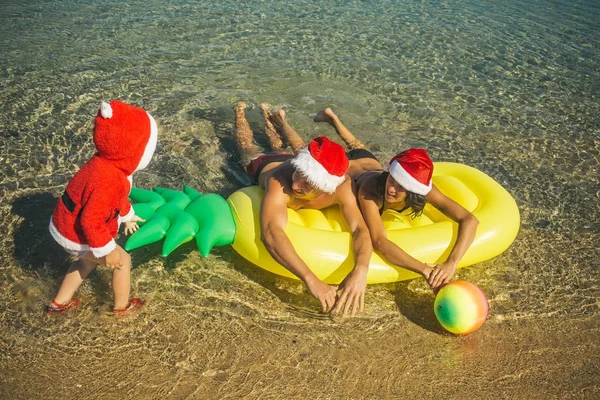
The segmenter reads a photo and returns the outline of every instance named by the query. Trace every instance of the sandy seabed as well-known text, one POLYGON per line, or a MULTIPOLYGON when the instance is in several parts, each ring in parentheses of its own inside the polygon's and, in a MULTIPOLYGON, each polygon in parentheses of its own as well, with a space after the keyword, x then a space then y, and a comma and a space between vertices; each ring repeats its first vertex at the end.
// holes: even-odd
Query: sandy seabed
POLYGON ((349 321, 323 321, 312 325, 240 318, 233 313, 209 314, 194 306, 171 307, 156 302, 138 319, 125 322, 101 321, 90 312, 82 311, 76 316, 51 320, 40 315, 43 324, 35 335, 18 335, 22 322, 14 314, 10 326, 3 329, 0 397, 8 399, 66 398, 71 399, 144 399, 148 398, 239 399, 265 398, 376 399, 571 399, 595 399, 600 395, 598 341, 589 339, 598 335, 598 319, 570 321, 554 317, 525 321, 502 322, 492 319, 479 331, 467 337, 456 337, 436 332, 402 319, 382 329, 382 323, 365 318, 349 321))
MULTIPOLYGON (((368 287, 365 312, 353 319, 321 314, 317 305, 300 283, 271 275, 245 263, 229 249, 222 249, 204 260, 191 245, 175 252, 173 260, 156 258, 156 247, 134 251, 133 294, 144 294, 150 301, 144 312, 128 320, 117 321, 105 313, 110 307, 110 271, 100 267, 80 288, 81 306, 64 315, 50 316, 43 312, 44 301, 50 298, 60 281, 60 273, 49 273, 55 281, 40 280, 35 273, 2 270, 6 282, 0 290, 6 301, 0 306, 1 358, 0 398, 7 399, 307 399, 594 399, 600 396, 599 321, 596 314, 585 316, 585 307, 570 314, 568 309, 545 312, 519 311, 522 301, 530 305, 543 302, 536 293, 508 299, 504 289, 486 286, 516 250, 510 250, 492 262, 489 271, 476 267, 459 270, 458 278, 479 282, 490 300, 490 315, 481 329, 467 336, 456 336, 443 331, 433 313, 433 296, 422 279, 368 287)), ((43 251, 53 246, 40 242, 43 251)))

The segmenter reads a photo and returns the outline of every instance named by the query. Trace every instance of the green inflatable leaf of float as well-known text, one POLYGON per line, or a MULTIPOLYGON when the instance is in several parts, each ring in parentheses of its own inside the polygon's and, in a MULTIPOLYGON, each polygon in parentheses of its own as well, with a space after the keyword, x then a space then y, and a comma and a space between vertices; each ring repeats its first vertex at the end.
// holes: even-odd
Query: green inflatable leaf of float
POLYGON ((184 193, 188 195, 192 201, 196 199, 201 196, 202 196, 202 193, 186 185, 183 188, 184 193))
MULTIPOLYGON (((159 193, 154 193, 163 199, 163 205, 159 206, 152 214, 148 215, 152 207, 160 203, 156 198, 151 198, 152 204, 148 203, 133 204, 135 214, 147 220, 127 241, 124 248, 127 251, 152 243, 159 241, 165 237, 170 229, 177 215, 183 212, 180 206, 191 201, 187 195, 180 193, 186 197, 177 196, 173 202, 167 202, 159 193)), ((129 198, 133 199, 139 198, 140 192, 137 193, 129 198)), ((147 193, 143 193, 143 198, 146 199, 150 198, 147 193)), ((174 195, 169 198, 175 198, 174 195)))
POLYGON ((192 239, 199 227, 197 222, 180 208, 183 204, 187 204, 192 200, 186 195, 180 192, 185 196, 171 196, 171 200, 156 210, 157 214, 165 216, 170 222, 170 227, 163 237, 166 237, 162 250, 162 255, 165 256, 169 254, 180 245, 192 239), (191 230, 191 236, 189 233, 191 230))
POLYGON ((199 229, 199 223, 194 217, 186 212, 181 211, 173 218, 171 227, 167 233, 162 249, 162 256, 166 257, 174 250, 181 245, 193 239, 199 229))
POLYGON ((136 203, 145 203, 154 210, 166 203, 165 198, 158 193, 153 191, 141 189, 133 187, 131 189, 129 197, 136 203))
POLYGON ((159 214, 155 214, 149 218, 143 226, 134 233, 130 237, 125 244, 124 249, 127 251, 161 240, 166 234, 171 225, 170 221, 166 216, 159 214))
MULTIPOLYGON (((193 239, 199 229, 199 222, 191 215, 184 211, 181 211, 174 216, 172 220, 172 227, 167 233, 163 246, 161 255, 166 257, 174 250, 182 244, 186 243, 193 239)), ((182 192, 171 190, 163 190, 161 194, 171 200, 168 201, 175 201, 179 206, 187 205, 194 200, 203 194, 188 186, 184 186, 184 190, 183 194, 188 198, 182 196, 182 192)))
POLYGON ((206 194, 197 198, 187 207, 185 211, 193 216, 199 223, 200 229, 196 235, 197 246, 202 256, 207 257, 214 246, 222 246, 232 244, 235 236, 235 222, 229 204, 224 198, 217 194, 206 194))
MULTIPOLYGON (((133 206, 135 215, 147 221, 149 221, 154 214, 156 209, 165 204, 166 201, 160 194, 153 191, 136 188, 135 187, 131 189, 129 197, 135 203, 133 206)), ((140 222, 141 226, 146 222, 140 222)))
POLYGON ((191 202, 191 198, 185 193, 177 190, 158 187, 153 188, 153 190, 161 195, 166 201, 168 203, 176 205, 180 210, 184 210, 187 205, 191 202))
POLYGON ((216 194, 203 194, 188 186, 184 186, 184 192, 171 189, 156 187, 151 191, 133 188, 129 197, 135 202, 134 207, 135 214, 146 220, 142 227, 129 238, 125 245, 127 251, 164 239, 162 255, 167 256, 179 246, 195 238, 198 249, 203 256, 207 257, 214 246, 220 246, 232 244, 235 236, 235 224, 230 206, 224 198, 216 194))
POLYGON ((145 220, 145 222, 139 221, 139 225, 143 225, 151 219, 155 212, 155 209, 147 203, 140 203, 138 204, 134 204, 133 207, 135 214, 136 215, 141 218, 145 220))

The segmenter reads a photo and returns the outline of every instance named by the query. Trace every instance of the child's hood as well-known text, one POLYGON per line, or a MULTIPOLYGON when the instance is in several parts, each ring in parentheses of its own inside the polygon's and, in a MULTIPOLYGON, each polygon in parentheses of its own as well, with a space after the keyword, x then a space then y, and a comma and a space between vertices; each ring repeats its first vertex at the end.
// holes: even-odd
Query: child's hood
POLYGON ((109 103, 103 102, 95 119, 93 138, 99 157, 111 163, 129 175, 146 167, 149 163, 155 150, 157 142, 157 124, 151 115, 141 108, 115 100, 109 103))

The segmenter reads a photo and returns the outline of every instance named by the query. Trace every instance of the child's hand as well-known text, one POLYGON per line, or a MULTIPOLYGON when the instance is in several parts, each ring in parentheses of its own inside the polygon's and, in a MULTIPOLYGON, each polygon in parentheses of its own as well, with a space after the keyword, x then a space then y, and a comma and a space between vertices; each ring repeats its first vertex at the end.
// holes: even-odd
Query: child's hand
POLYGON ((129 235, 133 233, 139 229, 139 226, 137 222, 145 222, 145 220, 141 218, 136 215, 134 215, 130 221, 125 222, 125 226, 124 231, 125 235, 129 235))
POLYGON ((121 254, 121 250, 120 252, 118 246, 116 249, 112 251, 107 255, 105 257, 105 264, 108 268, 113 269, 119 269, 122 265, 121 254))

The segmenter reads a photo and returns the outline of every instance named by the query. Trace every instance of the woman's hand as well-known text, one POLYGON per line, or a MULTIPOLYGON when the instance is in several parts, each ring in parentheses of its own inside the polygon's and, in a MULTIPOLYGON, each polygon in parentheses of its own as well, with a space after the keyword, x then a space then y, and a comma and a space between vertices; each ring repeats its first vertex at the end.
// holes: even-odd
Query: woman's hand
POLYGON ((447 261, 437 265, 431 272, 428 279, 427 279, 430 286, 434 293, 437 293, 442 286, 448 283, 454 274, 456 270, 456 263, 451 262, 447 260, 447 261))
POLYGON ((429 263, 425 263, 425 264, 427 268, 421 271, 420 272, 424 279, 429 282, 429 278, 431 274, 437 265, 438 264, 429 263))

